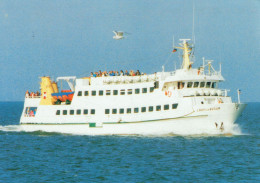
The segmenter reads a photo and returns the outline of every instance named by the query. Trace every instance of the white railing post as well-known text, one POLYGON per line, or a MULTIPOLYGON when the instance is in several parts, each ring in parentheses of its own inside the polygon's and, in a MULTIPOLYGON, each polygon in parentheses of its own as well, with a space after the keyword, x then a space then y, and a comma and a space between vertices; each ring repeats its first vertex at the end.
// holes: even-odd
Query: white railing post
POLYGON ((237 89, 238 99, 238 103, 240 103, 240 91, 241 90, 237 89))

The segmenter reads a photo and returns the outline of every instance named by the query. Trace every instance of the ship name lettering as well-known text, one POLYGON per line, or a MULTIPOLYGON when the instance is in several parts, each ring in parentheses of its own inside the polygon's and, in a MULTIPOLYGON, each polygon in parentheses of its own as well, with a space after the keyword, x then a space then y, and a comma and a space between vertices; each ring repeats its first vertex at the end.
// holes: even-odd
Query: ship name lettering
POLYGON ((220 110, 220 107, 211 107, 213 108, 208 108, 204 109, 206 108, 202 109, 197 109, 197 112, 206 111, 220 110))

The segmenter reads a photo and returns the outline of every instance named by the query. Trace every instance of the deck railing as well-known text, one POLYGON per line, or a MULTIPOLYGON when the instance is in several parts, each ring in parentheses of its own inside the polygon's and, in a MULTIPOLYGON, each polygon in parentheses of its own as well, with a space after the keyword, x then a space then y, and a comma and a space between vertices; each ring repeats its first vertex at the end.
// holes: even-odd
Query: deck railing
POLYGON ((30 99, 37 98, 41 98, 41 96, 25 96, 25 98, 32 98, 30 99))

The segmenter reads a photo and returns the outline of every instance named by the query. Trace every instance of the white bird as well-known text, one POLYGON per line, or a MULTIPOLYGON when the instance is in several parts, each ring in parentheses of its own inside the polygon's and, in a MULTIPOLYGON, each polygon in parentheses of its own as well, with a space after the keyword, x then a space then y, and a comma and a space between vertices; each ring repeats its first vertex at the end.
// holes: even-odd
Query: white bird
POLYGON ((119 40, 124 38, 123 33, 122 31, 114 31, 112 32, 116 35, 112 37, 114 38, 112 39, 119 40))

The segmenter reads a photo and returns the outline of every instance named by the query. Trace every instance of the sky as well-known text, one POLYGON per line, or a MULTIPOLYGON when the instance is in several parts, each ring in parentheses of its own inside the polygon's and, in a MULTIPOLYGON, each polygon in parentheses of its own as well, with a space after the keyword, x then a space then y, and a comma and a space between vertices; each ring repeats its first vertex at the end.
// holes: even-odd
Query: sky
POLYGON ((229 94, 236 102, 237 98, 236 89, 242 89, 241 102, 260 102, 260 12, 260 0, 220 0, 216 1, 200 0, 166 0, 162 1, 152 0, 126 0, 122 1, 114 0, 100 0, 96 1, 90 0, 75 0, 71 1, 65 0, 0 0, 0 84, 1 88, 0 95, 0 101, 24 101, 25 90, 34 91, 39 90, 40 76, 50 76, 54 79, 59 76, 75 76, 79 77, 88 76, 92 71, 105 70, 138 70, 145 73, 159 72, 164 64, 166 71, 171 71, 180 66, 179 52, 171 54, 174 35, 176 45, 181 38, 192 38, 193 26, 193 6, 194 10, 195 60, 194 67, 199 67, 202 63, 202 56, 209 60, 214 60, 213 65, 217 71, 222 63, 222 74, 226 80, 220 86, 225 89, 230 89, 229 94), (129 33, 124 40, 113 40, 113 30, 124 31, 129 33))

